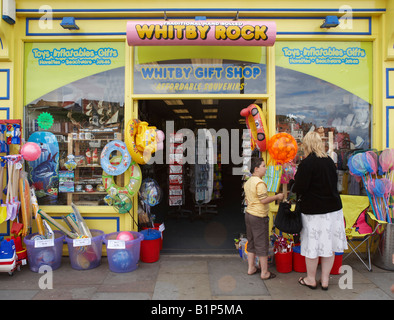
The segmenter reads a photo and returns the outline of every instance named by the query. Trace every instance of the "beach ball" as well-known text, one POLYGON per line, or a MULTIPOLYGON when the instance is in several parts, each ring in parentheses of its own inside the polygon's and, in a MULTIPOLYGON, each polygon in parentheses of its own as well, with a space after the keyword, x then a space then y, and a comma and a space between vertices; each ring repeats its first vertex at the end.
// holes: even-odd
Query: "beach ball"
POLYGON ((117 250, 117 252, 112 255, 112 265, 117 269, 121 271, 127 270, 130 266, 132 262, 132 257, 131 253, 127 250, 117 250))
POLYGON ((297 143, 293 136, 284 132, 273 135, 268 142, 268 151, 271 157, 279 164, 283 164, 292 161, 296 155, 298 150, 297 143))
POLYGON ((44 250, 46 249, 42 250, 36 255, 36 265, 51 265, 54 263, 55 259, 55 254, 53 250, 51 249, 44 250))
POLYGON ((129 241, 134 240, 134 237, 132 233, 131 232, 123 231, 121 232, 120 232, 116 238, 116 240, 129 241))
POLYGON ((36 143, 32 142, 27 142, 22 146, 20 150, 20 154, 23 156, 26 161, 33 161, 37 160, 40 156, 41 154, 41 150, 40 146, 36 143))

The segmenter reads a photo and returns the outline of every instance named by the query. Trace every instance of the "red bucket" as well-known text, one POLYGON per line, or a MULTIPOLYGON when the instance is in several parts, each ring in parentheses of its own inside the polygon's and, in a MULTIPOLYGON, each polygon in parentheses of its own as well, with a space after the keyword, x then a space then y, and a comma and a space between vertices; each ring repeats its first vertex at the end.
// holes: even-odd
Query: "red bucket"
POLYGON ((339 270, 342 265, 342 263, 343 253, 335 253, 335 257, 332 269, 331 270, 330 274, 335 275, 340 274, 339 270))
MULTIPOLYGON (((143 227, 142 230, 151 229, 152 229, 160 231, 159 228, 161 224, 162 223, 154 223, 154 228, 143 227)), ((163 232, 161 232, 161 237, 160 250, 162 250, 163 246, 163 232)))
POLYGON ((275 262, 277 271, 281 273, 288 273, 292 271, 292 260, 293 254, 291 250, 290 252, 282 253, 279 252, 275 253, 275 262))
POLYGON ((149 263, 155 262, 159 260, 160 254, 161 234, 162 233, 157 230, 151 229, 145 229, 147 230, 143 230, 139 233, 143 234, 144 238, 145 239, 141 242, 140 255, 140 259, 142 262, 149 263))
POLYGON ((305 273, 306 271, 306 267, 305 256, 302 256, 300 253, 301 249, 300 246, 297 246, 293 247, 293 270, 297 272, 305 273))

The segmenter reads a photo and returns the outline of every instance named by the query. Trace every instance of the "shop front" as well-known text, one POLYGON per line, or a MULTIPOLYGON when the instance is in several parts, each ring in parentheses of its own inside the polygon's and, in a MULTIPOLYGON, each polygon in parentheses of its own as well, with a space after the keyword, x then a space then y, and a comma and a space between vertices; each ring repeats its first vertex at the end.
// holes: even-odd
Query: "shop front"
MULTIPOLYGON (((40 132, 52 132, 56 142, 41 145, 42 152, 38 160, 25 162, 25 169, 36 192, 39 207, 61 224, 63 216, 71 212, 71 203, 76 204, 90 228, 111 232, 140 229, 150 223, 165 223, 165 249, 169 252, 223 252, 233 250, 233 235, 244 231, 242 183, 250 150, 245 144, 247 132, 246 119, 239 114, 241 110, 254 103, 260 107, 267 123, 265 135, 267 140, 279 131, 291 134, 299 144, 308 130, 317 130, 326 142, 327 151, 337 164, 339 181, 338 188, 342 194, 363 195, 363 188, 348 171, 347 160, 354 150, 390 148, 393 142, 390 126, 393 115, 391 80, 393 66, 393 8, 387 1, 372 1, 367 8, 363 1, 352 1, 346 6, 334 2, 324 6, 315 1, 287 2, 270 1, 264 9, 247 0, 241 7, 227 9, 219 3, 199 2, 198 7, 175 1, 165 6, 114 1, 110 8, 98 3, 93 9, 90 2, 79 1, 77 9, 70 3, 43 4, 39 1, 16 1, 15 23, 1 20, 0 87, 0 115, 2 119, 20 119, 22 136, 26 142, 40 132), (118 175, 107 174, 101 158, 104 147, 114 141, 123 141, 130 150, 131 127, 143 123, 164 133, 162 147, 156 147, 146 160, 141 150, 130 151, 135 166, 118 175), (120 211, 113 206, 111 185, 115 190, 126 189, 132 204, 128 211, 120 211), (154 189, 139 189, 139 184, 154 180, 154 189), (338 17, 338 25, 324 26, 331 16, 338 17), (68 17, 75 25, 63 26, 68 17), (156 192, 153 202, 149 203, 149 195, 156 192), (69 170, 71 162, 76 162, 76 169, 69 170)), ((11 221, 0 224, 0 234, 10 235, 11 221)), ((293 163, 298 164, 303 155, 301 147, 293 163)), ((12 145, 8 153, 18 153, 19 145, 12 145)), ((259 153, 269 162, 270 154, 265 150, 259 153)), ((108 157, 116 158, 112 152, 108 157)))

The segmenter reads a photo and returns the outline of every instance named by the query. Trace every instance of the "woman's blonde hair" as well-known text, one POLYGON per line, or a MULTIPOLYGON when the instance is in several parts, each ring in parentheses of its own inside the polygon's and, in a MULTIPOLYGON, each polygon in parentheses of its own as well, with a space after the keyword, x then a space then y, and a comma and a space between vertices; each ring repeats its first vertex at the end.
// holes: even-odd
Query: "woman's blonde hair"
POLYGON ((305 151, 309 154, 313 152, 315 153, 317 157, 323 158, 328 156, 326 152, 325 151, 325 145, 320 136, 319 133, 315 132, 309 132, 304 136, 303 141, 303 146, 305 151))

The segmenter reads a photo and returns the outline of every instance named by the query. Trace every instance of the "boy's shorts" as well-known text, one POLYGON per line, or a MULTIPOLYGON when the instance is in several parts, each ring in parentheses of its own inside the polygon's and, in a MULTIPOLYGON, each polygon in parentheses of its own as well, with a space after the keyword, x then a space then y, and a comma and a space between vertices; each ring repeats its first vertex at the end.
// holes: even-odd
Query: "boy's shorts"
POLYGON ((269 224, 269 217, 258 217, 250 214, 246 212, 245 215, 245 220, 248 243, 247 246, 247 251, 255 254, 258 256, 268 256, 269 242, 268 234, 269 224))

